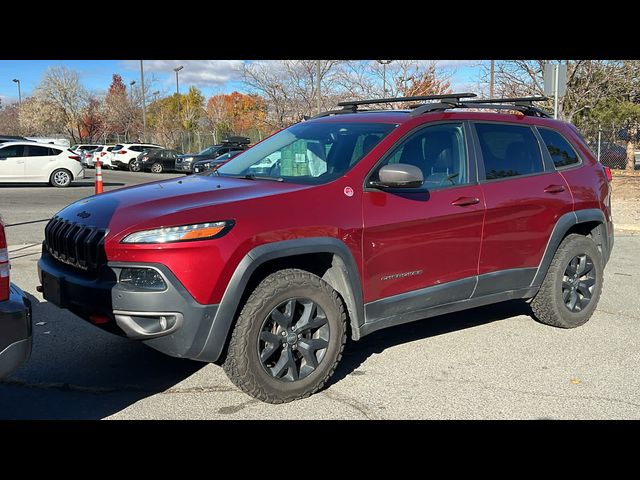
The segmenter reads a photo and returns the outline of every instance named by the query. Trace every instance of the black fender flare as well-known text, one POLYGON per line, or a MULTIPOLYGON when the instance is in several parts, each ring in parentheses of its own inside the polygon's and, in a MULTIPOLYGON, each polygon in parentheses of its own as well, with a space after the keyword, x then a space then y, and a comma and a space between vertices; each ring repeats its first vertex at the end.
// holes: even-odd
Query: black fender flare
MULTIPOLYGON (((548 269, 558 247, 568 231, 575 225, 594 221, 599 222, 603 227, 606 223, 606 219, 601 209, 585 209, 568 212, 559 217, 551 234, 541 261, 535 274, 531 284, 532 287, 537 287, 541 285, 546 275, 548 269)), ((609 258, 611 247, 609 243, 609 238, 605 231, 602 237, 602 252, 606 262, 609 258)))
POLYGON ((343 295, 349 314, 353 340, 360 339, 360 328, 364 321, 364 307, 362 286, 356 262, 351 252, 344 242, 332 237, 312 237, 268 243, 254 248, 245 255, 236 268, 227 286, 217 310, 202 351, 194 359, 212 362, 219 358, 223 350, 243 294, 251 276, 260 265, 270 260, 280 258, 313 253, 331 253, 335 257, 331 270, 331 280, 327 283, 340 282, 340 287, 347 293, 343 295))

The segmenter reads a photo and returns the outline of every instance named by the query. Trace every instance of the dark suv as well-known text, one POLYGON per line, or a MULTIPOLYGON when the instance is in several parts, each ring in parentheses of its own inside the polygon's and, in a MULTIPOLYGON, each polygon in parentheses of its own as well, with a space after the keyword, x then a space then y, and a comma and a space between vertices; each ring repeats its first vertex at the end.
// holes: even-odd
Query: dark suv
POLYGON ((377 330, 446 313, 512 299, 529 299, 537 321, 569 329, 587 323, 596 307, 613 242, 608 174, 571 124, 549 118, 532 104, 538 99, 472 100, 472 94, 398 98, 414 108, 406 110, 358 110, 361 104, 389 103, 389 99, 342 103, 342 109, 322 114, 276 133, 224 165, 213 175, 194 175, 113 191, 78 201, 59 212, 46 226, 42 257, 38 263, 45 299, 104 329, 140 341, 171 356, 221 363, 231 380, 244 391, 263 401, 277 403, 302 398, 320 390, 334 372, 348 338, 356 341, 377 330), (477 111, 488 109, 511 113, 477 111))

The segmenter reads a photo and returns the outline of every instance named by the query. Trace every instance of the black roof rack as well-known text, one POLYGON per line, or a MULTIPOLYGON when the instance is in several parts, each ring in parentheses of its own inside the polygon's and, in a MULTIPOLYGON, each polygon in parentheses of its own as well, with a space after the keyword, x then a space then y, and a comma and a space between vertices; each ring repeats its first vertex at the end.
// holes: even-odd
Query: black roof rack
POLYGON ((448 101, 452 104, 459 103, 464 98, 472 98, 478 96, 473 93, 453 93, 449 94, 445 94, 422 96, 411 96, 362 100, 344 101, 336 104, 343 108, 320 113, 310 118, 313 119, 333 115, 351 113, 355 113, 359 111, 368 111, 366 110, 358 110, 358 106, 362 105, 379 104, 405 102, 439 100, 448 101))
POLYGON ((413 102, 433 100, 441 100, 436 102, 413 104, 408 107, 412 109, 410 116, 415 117, 426 113, 461 108, 459 109, 469 108, 499 110, 514 110, 519 111, 528 116, 536 116, 546 118, 550 118, 549 114, 533 106, 534 102, 546 101, 549 97, 539 96, 504 98, 472 99, 478 95, 471 93, 454 93, 437 95, 400 97, 338 102, 342 108, 321 113, 310 118, 319 118, 332 115, 361 112, 373 110, 358 110, 358 105, 404 102, 413 102))

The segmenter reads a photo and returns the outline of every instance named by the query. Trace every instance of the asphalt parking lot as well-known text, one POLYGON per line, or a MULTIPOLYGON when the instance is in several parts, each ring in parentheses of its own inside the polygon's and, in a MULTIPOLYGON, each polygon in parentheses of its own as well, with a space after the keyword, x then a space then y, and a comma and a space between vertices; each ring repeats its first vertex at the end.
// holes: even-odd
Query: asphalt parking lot
MULTIPOLYGON (((533 321, 527 303, 515 301, 444 316, 380 331, 348 345, 341 364, 327 389, 307 399, 284 405, 268 405, 255 400, 236 389, 219 366, 171 358, 135 342, 107 334, 48 303, 35 291, 38 283, 36 267, 46 220, 66 204, 94 193, 92 180, 88 179, 63 190, 44 186, 0 186, 0 212, 6 221, 12 266, 11 279, 27 292, 34 305, 34 345, 31 359, 11 376, 0 382, 0 419, 423 419, 640 419, 640 299, 636 282, 640 277, 640 235, 618 234, 610 263, 606 268, 603 294, 595 314, 585 326, 571 330, 559 330, 533 321)), ((173 176, 108 171, 104 172, 106 190, 173 176)))

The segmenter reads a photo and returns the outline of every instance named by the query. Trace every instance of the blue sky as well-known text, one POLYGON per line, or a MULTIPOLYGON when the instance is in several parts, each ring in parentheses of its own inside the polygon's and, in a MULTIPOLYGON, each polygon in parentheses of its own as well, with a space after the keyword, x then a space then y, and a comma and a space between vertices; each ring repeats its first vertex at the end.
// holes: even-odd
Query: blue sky
MULTIPOLYGON (((0 65, 0 98, 4 104, 16 101, 18 97, 17 86, 11 79, 19 78, 23 98, 30 95, 41 79, 45 71, 51 66, 64 65, 79 72, 83 84, 86 88, 97 93, 106 91, 114 73, 121 74, 126 85, 134 79, 139 86, 140 80, 139 61, 135 60, 29 60, 7 61, 1 60, 0 65)), ((237 70, 243 60, 145 60, 145 81, 150 91, 159 91, 163 94, 172 93, 175 89, 175 74, 171 69, 181 64, 185 67, 180 73, 180 89, 183 93, 188 86, 194 85, 201 89, 206 97, 219 93, 228 93, 234 90, 245 91, 246 89, 238 77, 237 70)), ((450 72, 453 89, 467 90, 479 75, 478 61, 450 61, 442 60, 437 63, 450 72)))

